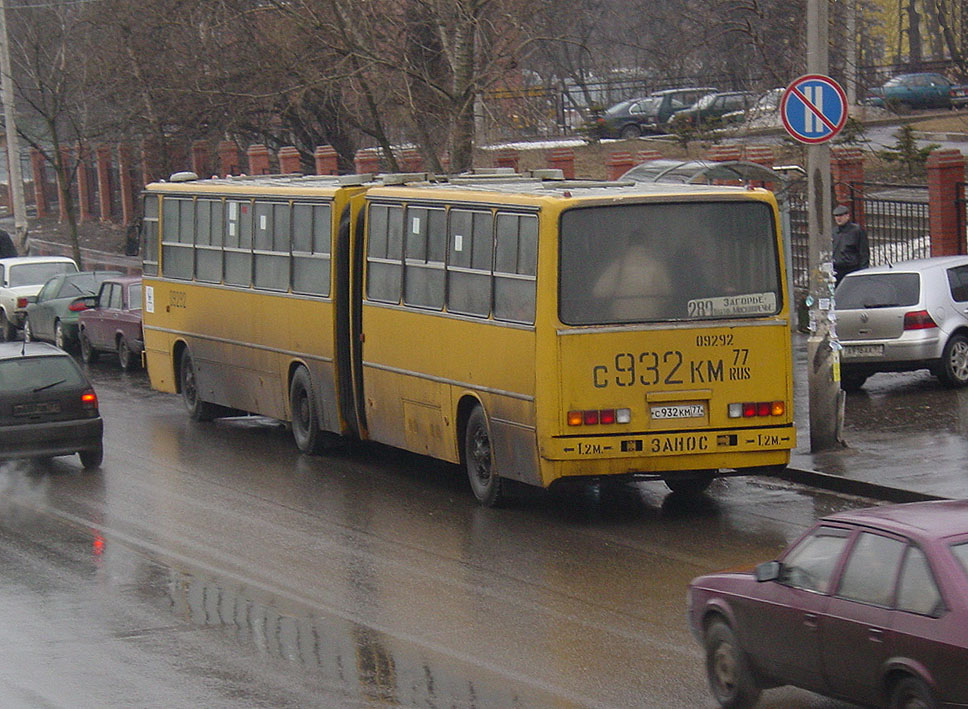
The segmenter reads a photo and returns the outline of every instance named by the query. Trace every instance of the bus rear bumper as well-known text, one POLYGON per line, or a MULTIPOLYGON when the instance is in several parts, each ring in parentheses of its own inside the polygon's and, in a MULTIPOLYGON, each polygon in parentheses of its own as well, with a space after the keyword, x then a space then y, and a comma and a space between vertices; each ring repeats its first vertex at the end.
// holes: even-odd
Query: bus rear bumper
POLYGON ((630 476, 643 479, 664 477, 663 473, 686 470, 717 470, 728 469, 742 472, 746 469, 784 466, 789 462, 790 450, 796 446, 796 431, 791 423, 782 426, 742 429, 709 430, 677 433, 641 433, 618 436, 563 437, 546 440, 540 451, 546 466, 554 471, 550 480, 545 480, 546 485, 561 477, 630 476))

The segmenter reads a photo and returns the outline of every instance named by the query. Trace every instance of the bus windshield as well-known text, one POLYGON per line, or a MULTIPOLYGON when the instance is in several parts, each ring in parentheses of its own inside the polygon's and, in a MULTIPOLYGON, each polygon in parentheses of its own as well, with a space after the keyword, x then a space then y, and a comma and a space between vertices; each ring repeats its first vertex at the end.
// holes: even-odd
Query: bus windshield
POLYGON ((779 263, 773 217, 769 204, 756 201, 653 203, 577 208, 564 212, 561 217, 560 248, 559 314, 563 324, 585 325, 765 316, 777 314, 782 306, 779 263))

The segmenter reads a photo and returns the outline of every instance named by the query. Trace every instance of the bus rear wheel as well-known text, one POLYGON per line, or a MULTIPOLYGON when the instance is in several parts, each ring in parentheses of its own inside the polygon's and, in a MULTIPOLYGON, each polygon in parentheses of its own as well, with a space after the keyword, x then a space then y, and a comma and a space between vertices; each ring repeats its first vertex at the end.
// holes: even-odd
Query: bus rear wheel
POLYGON ((497 471, 493 456, 486 416, 480 406, 476 406, 469 416, 465 430, 464 440, 465 464, 471 488, 479 502, 486 507, 497 507, 504 501, 503 481, 497 471))
POLYGON ((191 355, 187 349, 181 358, 180 375, 182 397, 191 419, 197 421, 210 421, 216 417, 218 409, 215 405, 202 400, 198 387, 197 375, 191 355))
POLYGON ((311 378, 305 367, 299 367, 294 373, 290 387, 290 401, 293 437, 299 450, 304 453, 311 454, 318 454, 323 447, 323 437, 320 427, 320 419, 317 405, 313 392, 311 378))
POLYGON ((695 471, 694 473, 686 474, 681 477, 672 477, 663 479, 666 485, 673 493, 683 495, 697 495, 705 491, 710 485, 715 477, 713 471, 695 471))

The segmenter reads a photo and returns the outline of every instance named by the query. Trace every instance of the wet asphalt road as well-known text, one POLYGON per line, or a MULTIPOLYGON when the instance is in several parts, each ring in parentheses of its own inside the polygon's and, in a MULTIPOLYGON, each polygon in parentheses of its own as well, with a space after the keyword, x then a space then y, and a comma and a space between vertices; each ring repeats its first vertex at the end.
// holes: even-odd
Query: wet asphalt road
MULTIPOLYGON (((699 502, 678 500, 657 483, 523 497, 506 509, 486 510, 477 506, 458 468, 377 446, 352 446, 315 458, 298 455, 285 427, 263 419, 238 419, 209 424, 191 424, 177 398, 150 391, 144 373, 122 374, 111 361, 91 367, 106 423, 105 462, 101 472, 83 473, 75 456, 43 464, 7 463, 0 474, 0 707, 85 707, 711 707, 699 649, 684 623, 685 585, 697 574, 770 558, 822 513, 871 503, 759 478, 719 480, 699 502)), ((805 692, 781 688, 764 693, 763 707, 843 707, 805 692)))

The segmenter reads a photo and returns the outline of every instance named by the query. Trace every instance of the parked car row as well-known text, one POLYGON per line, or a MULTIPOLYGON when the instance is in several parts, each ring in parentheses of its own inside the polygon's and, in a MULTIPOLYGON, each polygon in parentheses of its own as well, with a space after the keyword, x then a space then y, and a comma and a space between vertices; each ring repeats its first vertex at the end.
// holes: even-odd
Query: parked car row
POLYGON ((79 347, 84 362, 93 362, 103 352, 115 353, 122 368, 127 369, 140 365, 143 348, 141 317, 141 278, 134 276, 127 276, 117 271, 79 271, 73 259, 57 256, 0 258, 0 336, 6 340, 15 339, 17 330, 22 329, 25 341, 47 341, 68 352, 79 347))

